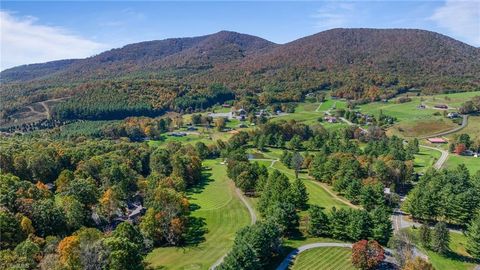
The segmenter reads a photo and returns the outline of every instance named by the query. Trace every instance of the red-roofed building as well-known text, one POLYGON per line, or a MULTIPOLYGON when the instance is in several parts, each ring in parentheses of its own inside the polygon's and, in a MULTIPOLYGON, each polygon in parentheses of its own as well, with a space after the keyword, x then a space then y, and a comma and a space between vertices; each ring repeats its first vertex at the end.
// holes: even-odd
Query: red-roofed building
POLYGON ((446 140, 442 138, 431 138, 427 139, 429 142, 434 143, 447 143, 447 140, 446 140))

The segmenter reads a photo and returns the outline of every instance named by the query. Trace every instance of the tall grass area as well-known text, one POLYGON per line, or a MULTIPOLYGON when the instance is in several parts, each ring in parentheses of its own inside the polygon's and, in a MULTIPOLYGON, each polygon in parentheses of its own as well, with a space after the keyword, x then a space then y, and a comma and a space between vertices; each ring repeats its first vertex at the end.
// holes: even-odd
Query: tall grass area
POLYGON ((154 267, 161 267, 158 269, 207 269, 218 259, 228 252, 233 244, 235 233, 241 228, 250 224, 250 217, 246 208, 242 203, 235 192, 233 182, 228 179, 226 175, 226 166, 220 164, 220 160, 208 160, 203 163, 204 166, 211 168, 211 170, 205 171, 205 179, 202 184, 190 190, 188 194, 192 211, 191 216, 194 221, 190 228, 193 233, 197 234, 204 233, 195 237, 198 241, 182 247, 164 247, 156 249, 146 256, 146 261, 154 267))

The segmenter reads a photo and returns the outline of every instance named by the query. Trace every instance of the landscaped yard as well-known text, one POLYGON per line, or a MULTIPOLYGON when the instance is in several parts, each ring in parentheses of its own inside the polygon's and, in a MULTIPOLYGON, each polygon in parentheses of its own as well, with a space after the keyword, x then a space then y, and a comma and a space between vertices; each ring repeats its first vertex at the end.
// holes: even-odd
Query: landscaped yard
MULTIPOLYGON (((192 206, 192 216, 195 221, 195 225, 192 229, 197 233, 205 230, 204 240, 200 240, 198 244, 194 244, 183 247, 172 247, 158 248, 154 250, 147 256, 146 261, 157 267, 163 267, 160 269, 207 269, 218 259, 228 252, 232 246, 236 231, 245 226, 250 225, 250 217, 246 208, 239 199, 234 190, 234 183, 227 178, 225 165, 221 165, 219 160, 207 160, 202 164, 212 169, 205 172, 207 178, 203 184, 189 192, 189 201, 192 206), (201 223, 206 224, 201 227, 201 223)), ((201 235, 195 238, 201 238, 201 235)))
POLYGON ((299 254, 296 258, 293 265, 289 269, 296 270, 342 270, 355 269, 351 262, 351 249, 347 248, 337 247, 326 247, 324 248, 316 248, 305 251, 299 254))

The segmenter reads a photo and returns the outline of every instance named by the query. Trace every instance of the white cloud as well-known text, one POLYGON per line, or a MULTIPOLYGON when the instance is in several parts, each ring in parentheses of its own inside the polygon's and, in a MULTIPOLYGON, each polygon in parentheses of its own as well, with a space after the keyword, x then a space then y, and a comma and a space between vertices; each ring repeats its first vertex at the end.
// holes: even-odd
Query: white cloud
POLYGON ((436 22, 441 27, 451 32, 452 34, 462 38, 468 42, 476 46, 480 46, 480 1, 476 0, 466 1, 459 1, 447 0, 444 5, 436 9, 430 19, 436 22))
POLYGON ((338 2, 326 2, 324 6, 315 13, 312 17, 316 20, 315 27, 322 29, 328 29, 342 27, 346 27, 349 23, 352 17, 352 13, 356 10, 352 3, 338 2))
POLYGON ((36 63, 62 59, 87 57, 100 52, 109 47, 104 44, 98 43, 70 33, 61 28, 43 25, 37 23, 36 18, 30 17, 16 17, 11 13, 4 11, 0 11, 0 49, 1 55, 0 66, 0 70, 24 64, 36 63))

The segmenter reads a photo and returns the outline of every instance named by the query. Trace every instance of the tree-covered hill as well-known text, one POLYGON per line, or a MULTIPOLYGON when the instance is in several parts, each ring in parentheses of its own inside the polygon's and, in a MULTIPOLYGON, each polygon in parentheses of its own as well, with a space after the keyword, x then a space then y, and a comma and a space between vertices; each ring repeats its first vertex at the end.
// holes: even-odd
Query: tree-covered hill
MULTIPOLYGON (((18 111, 25 105, 52 98, 72 96, 78 100, 88 96, 89 100, 96 100, 99 105, 117 102, 114 94, 119 93, 128 99, 131 106, 161 110, 174 108, 176 98, 212 96, 211 86, 220 84, 239 97, 251 92, 259 94, 263 101, 298 101, 305 93, 321 89, 331 89, 335 95, 349 99, 378 100, 414 88, 429 92, 476 90, 480 88, 480 49, 468 45, 448 37, 430 31, 403 29, 333 29, 280 45, 254 36, 225 31, 209 35, 190 38, 177 38, 132 44, 84 59, 58 61, 17 67, 1 72, 0 98, 3 102, 0 114, 4 119, 18 111), (110 101, 108 92, 111 84, 117 85, 110 101), (152 84, 157 85, 154 99, 148 90, 152 84), (95 93, 103 93, 98 98, 95 93)), ((96 107, 95 103, 90 103, 90 107, 96 107)))

